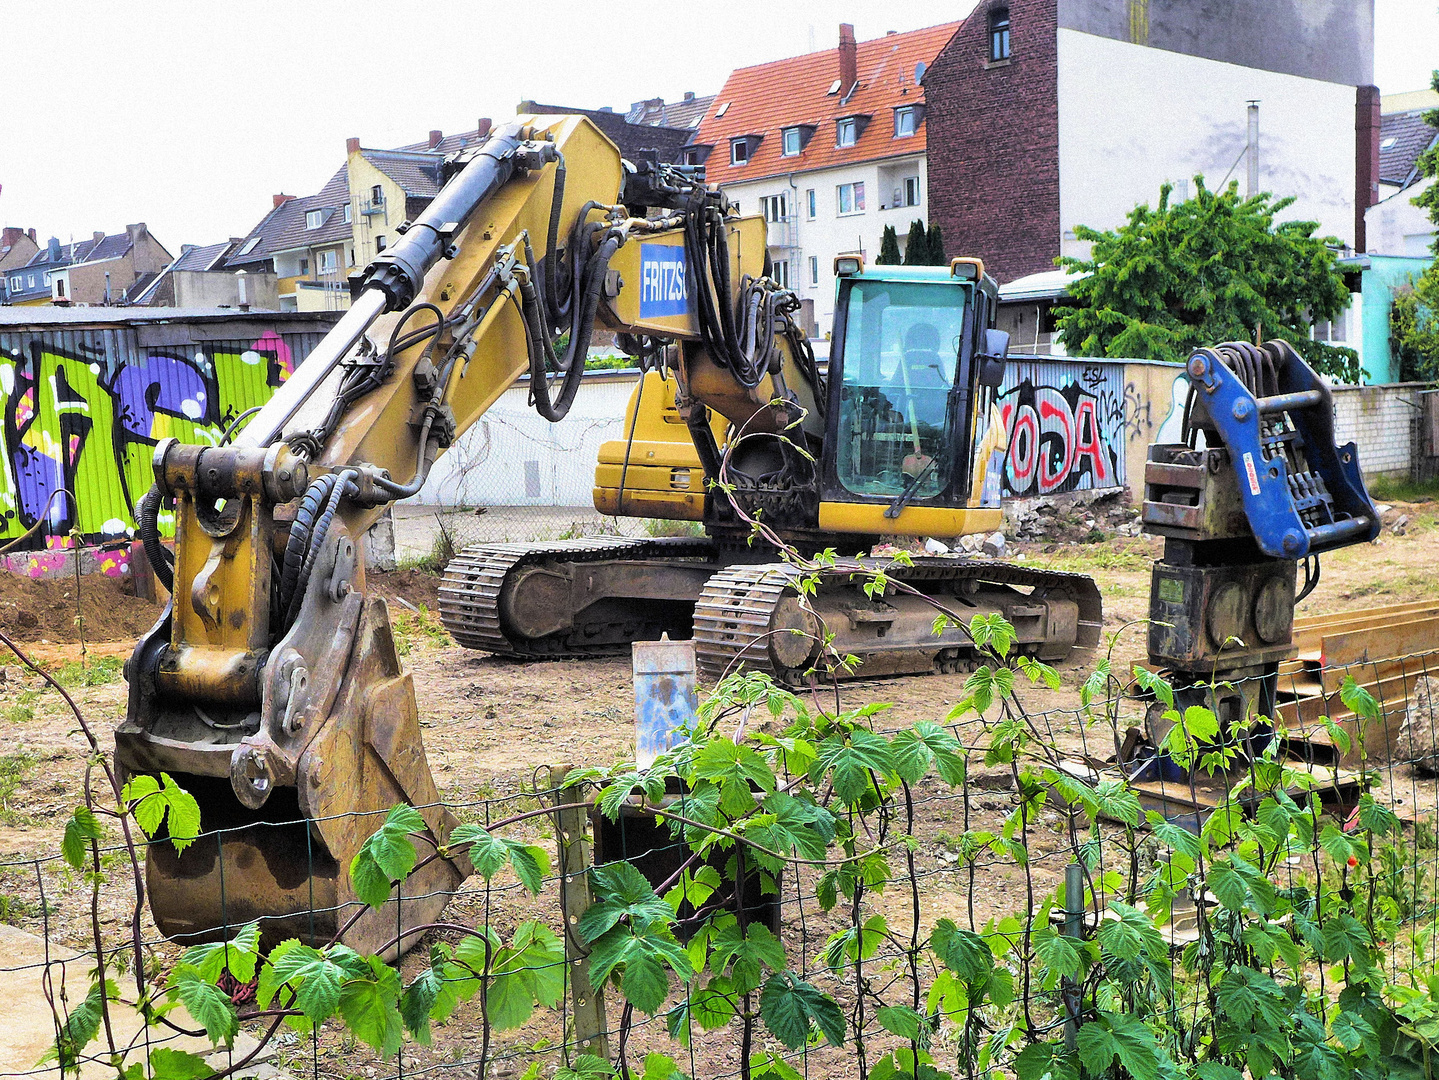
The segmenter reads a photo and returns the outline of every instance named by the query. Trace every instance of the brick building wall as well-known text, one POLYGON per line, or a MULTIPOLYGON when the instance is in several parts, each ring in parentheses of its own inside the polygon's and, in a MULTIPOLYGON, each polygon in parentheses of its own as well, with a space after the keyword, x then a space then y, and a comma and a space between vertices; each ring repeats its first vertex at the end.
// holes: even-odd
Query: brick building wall
POLYGON ((1361 469, 1367 480, 1382 476, 1407 479, 1414 475, 1423 452, 1418 439, 1418 425, 1422 416, 1419 392, 1425 388, 1425 384, 1398 383, 1379 386, 1334 388, 1333 393, 1335 412, 1335 441, 1339 446, 1351 441, 1357 442, 1361 469))
POLYGON ((1057 0, 984 0, 973 11, 923 76, 927 107, 930 221, 940 224, 949 253, 982 257, 990 274, 1001 283, 1052 268, 1060 246, 1058 102, 1057 97, 1057 0), (1006 8, 1009 14, 1011 55, 1008 61, 990 61, 989 13, 1006 8))

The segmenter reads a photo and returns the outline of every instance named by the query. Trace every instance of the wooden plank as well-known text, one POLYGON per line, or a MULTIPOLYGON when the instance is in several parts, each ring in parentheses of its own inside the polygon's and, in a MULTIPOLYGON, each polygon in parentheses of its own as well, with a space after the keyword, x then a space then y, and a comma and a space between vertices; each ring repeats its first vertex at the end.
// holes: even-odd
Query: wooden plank
MULTIPOLYGON (((591 843, 588 833, 586 812, 580 806, 556 811, 556 842, 560 883, 566 925, 563 930, 576 1046, 581 1051, 610 1061, 608 1031, 603 993, 592 989, 589 979, 588 950, 577 940, 576 926, 593 901, 588 874, 591 843)), ((577 792, 561 790, 570 765, 550 768, 550 780, 556 807, 572 802, 577 792)))
POLYGON ((1324 666, 1328 668, 1374 660, 1435 654, 1439 649, 1439 616, 1392 622, 1384 626, 1325 633, 1323 637, 1324 666))

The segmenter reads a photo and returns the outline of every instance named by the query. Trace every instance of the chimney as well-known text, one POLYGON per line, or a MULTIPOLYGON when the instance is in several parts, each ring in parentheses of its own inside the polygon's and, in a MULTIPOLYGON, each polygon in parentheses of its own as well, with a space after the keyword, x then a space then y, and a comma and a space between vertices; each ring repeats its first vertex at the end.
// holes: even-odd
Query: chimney
POLYGON ((287 202, 292 200, 297 197, 281 193, 273 195, 273 208, 278 208, 287 202))
POLYGON ((683 95, 683 100, 687 102, 694 100, 695 96, 695 92, 691 91, 686 91, 683 95))
POLYGON ((439 145, 443 138, 443 134, 441 130, 432 129, 429 133, 428 145, 430 149, 434 149, 439 145))
POLYGON ((857 47, 852 24, 839 24, 839 62, 840 94, 841 98, 847 97, 857 81, 857 47))
POLYGON ((53 264, 59 262, 61 257, 61 246, 58 238, 52 236, 48 241, 47 250, 47 260, 53 264))
POLYGON ((492 126, 492 122, 491 118, 482 118, 478 119, 477 128, 477 137, 482 140, 488 137, 492 126))
POLYGON ((106 234, 102 231, 96 231, 92 233, 92 237, 95 244, 97 244, 104 240, 106 234))
POLYGON ((21 228, 15 227, 4 227, 0 232, 0 246, 9 247, 18 241, 24 234, 21 228))
POLYGON ((346 148, 347 156, 358 152, 360 148, 360 141, 358 137, 351 137, 346 140, 346 148))
POLYGON ((131 246, 137 245, 147 236, 147 227, 145 222, 125 226, 131 246))
POLYGON ((1355 251, 1360 253, 1367 252, 1366 209, 1379 201, 1379 150, 1381 119, 1381 102, 1378 87, 1369 85, 1357 87, 1356 106, 1355 251))
POLYGON ((35 230, 31 228, 30 233, 30 239, 33 240, 35 239, 35 230))

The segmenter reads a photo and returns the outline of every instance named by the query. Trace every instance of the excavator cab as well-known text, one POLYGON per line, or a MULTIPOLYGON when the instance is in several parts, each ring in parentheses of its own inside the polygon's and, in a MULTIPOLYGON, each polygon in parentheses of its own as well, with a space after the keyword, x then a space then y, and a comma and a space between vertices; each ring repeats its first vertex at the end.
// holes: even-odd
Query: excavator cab
POLYGON ((828 408, 820 521, 823 530, 953 535, 995 528, 999 522, 998 486, 983 484, 992 456, 972 454, 1002 373, 1007 336, 988 327, 998 289, 976 260, 957 260, 948 268, 883 266, 866 271, 856 257, 837 258, 838 292, 828 374, 828 408))

